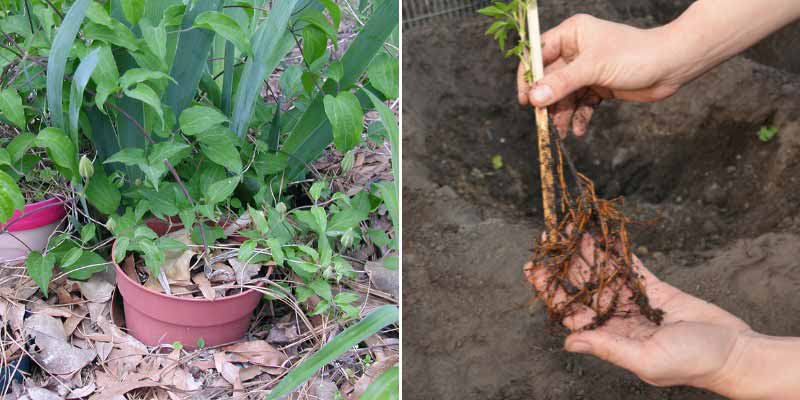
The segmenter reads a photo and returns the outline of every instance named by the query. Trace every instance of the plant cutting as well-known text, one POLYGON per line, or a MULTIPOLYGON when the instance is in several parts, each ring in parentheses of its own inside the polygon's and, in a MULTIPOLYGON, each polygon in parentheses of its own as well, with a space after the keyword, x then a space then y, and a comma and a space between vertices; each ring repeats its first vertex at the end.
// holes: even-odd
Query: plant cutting
MULTIPOLYGON (((635 268, 627 228, 633 221, 622 213, 623 198, 608 200, 597 197, 591 180, 576 170, 565 146, 557 136, 550 134, 547 109, 535 108, 543 207, 546 232, 538 242, 531 260, 524 268, 526 276, 532 284, 542 282, 545 289, 538 292, 536 297, 546 304, 549 320, 557 324, 588 307, 594 312, 593 320, 581 329, 593 329, 601 326, 613 316, 632 316, 635 311, 658 325, 663 318, 663 311, 652 307, 646 294, 642 277, 635 268), (585 247, 593 248, 593 254, 582 254, 585 247), (565 159, 570 175, 564 173, 565 159), (571 178, 572 187, 568 187, 568 178, 571 178), (593 246, 586 246, 590 241, 593 246)), ((478 12, 497 19, 486 32, 495 38, 507 57, 517 56, 525 69, 525 78, 532 84, 543 77, 543 64, 537 0, 515 0, 508 2, 496 2, 478 12), (514 47, 505 50, 509 32, 519 35, 514 47)))
MULTIPOLYGON (((387 268, 397 268, 398 231, 397 166, 398 135, 396 118, 384 101, 398 97, 397 28, 398 2, 389 0, 367 7, 357 34, 344 53, 338 51, 337 30, 342 18, 338 5, 328 1, 285 0, 259 6, 225 1, 167 2, 98 2, 78 0, 66 7, 59 25, 49 24, 52 46, 14 52, 12 72, 31 64, 44 70, 45 82, 32 82, 47 97, 44 108, 27 105, 28 129, 40 128, 29 151, 45 150, 48 159, 69 189, 71 231, 55 236, 46 250, 30 254, 26 269, 45 295, 55 270, 61 270, 71 279, 83 279, 113 263, 129 332, 149 346, 179 343, 187 350, 241 339, 250 324, 253 310, 264 298, 283 305, 308 327, 312 317, 328 327, 347 324, 361 317, 360 297, 343 286, 357 277, 351 262, 355 248, 374 246, 387 268), (341 156, 341 175, 353 167, 353 151, 373 144, 363 143, 364 114, 373 109, 377 112, 370 129, 392 145, 392 179, 373 181, 356 191, 336 191, 331 182, 340 177, 319 175, 312 165, 323 152, 341 156), (372 219, 388 220, 392 228, 372 228, 372 219)), ((47 29, 13 35, 23 50, 49 34, 47 29)), ((312 352, 323 338, 311 329, 312 352)), ((12 201, 1 205, 16 208, 12 201)))

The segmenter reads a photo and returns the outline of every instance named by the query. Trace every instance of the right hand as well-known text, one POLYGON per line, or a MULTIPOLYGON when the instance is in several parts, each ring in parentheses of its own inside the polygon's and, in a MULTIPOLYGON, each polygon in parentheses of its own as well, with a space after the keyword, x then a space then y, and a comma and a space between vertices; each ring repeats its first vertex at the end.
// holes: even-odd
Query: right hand
POLYGON ((525 81, 522 63, 518 69, 518 96, 521 105, 531 104, 537 107, 550 107, 555 127, 564 138, 571 124, 574 133, 579 137, 584 134, 594 108, 604 99, 613 98, 634 101, 656 101, 666 98, 675 93, 686 80, 677 69, 679 54, 666 54, 662 45, 674 36, 667 26, 646 30, 595 18, 591 16, 579 14, 568 19, 542 35, 545 76, 532 87, 525 81))

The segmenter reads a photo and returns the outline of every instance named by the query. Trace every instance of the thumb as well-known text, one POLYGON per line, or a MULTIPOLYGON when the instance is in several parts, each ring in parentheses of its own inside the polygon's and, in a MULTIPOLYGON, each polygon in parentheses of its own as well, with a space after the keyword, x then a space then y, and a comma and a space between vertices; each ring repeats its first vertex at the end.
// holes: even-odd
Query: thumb
POLYGON ((599 331, 586 331, 584 332, 574 333, 567 338, 565 344, 565 349, 570 352, 589 354, 636 373, 647 362, 641 356, 642 344, 639 342, 622 336, 607 332, 599 331))
POLYGON ((593 84, 593 75, 592 64, 584 61, 579 58, 561 68, 554 70, 535 83, 529 94, 529 98, 532 104, 537 107, 546 107, 559 101, 578 89, 593 84))

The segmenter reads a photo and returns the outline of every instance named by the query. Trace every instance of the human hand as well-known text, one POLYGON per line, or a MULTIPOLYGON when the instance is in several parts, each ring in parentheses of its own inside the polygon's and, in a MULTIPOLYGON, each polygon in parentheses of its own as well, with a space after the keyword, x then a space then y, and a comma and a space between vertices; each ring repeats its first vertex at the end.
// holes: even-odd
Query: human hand
MULTIPOLYGON (((573 332, 565 341, 566 351, 590 354, 631 371, 648 383, 659 386, 677 385, 681 384, 707 388, 714 388, 720 380, 729 378, 727 364, 742 348, 737 345, 741 337, 752 332, 749 326, 740 319, 712 304, 687 294, 660 280, 644 267, 639 259, 634 256, 634 267, 643 278, 646 291, 652 306, 661 309, 665 312, 662 325, 656 325, 640 315, 613 317, 598 329, 586 331, 580 330, 592 322, 595 314, 590 308, 580 305, 575 314, 562 320, 562 324, 573 332)), ((581 239, 581 255, 573 258, 570 276, 573 284, 580 287, 581 271, 590 267, 585 260, 594 260, 594 241, 588 234, 581 239)), ((544 269, 537 269, 527 277, 540 291, 545 288, 548 276, 544 269)), ((620 299, 627 299, 631 293, 622 293, 620 299)), ((556 297, 560 296, 567 297, 565 293, 554 293, 556 297)), ((601 305, 606 299, 596 299, 601 305)), ((621 308, 633 306, 622 303, 621 308)))
POLYGON ((672 38, 667 27, 646 30, 595 18, 588 15, 575 15, 542 35, 545 76, 532 87, 524 78, 524 68, 520 62, 518 69, 518 96, 521 105, 531 104, 538 107, 550 107, 554 124, 561 136, 565 137, 570 125, 577 136, 584 134, 595 107, 604 99, 614 98, 632 101, 654 101, 663 99, 675 93, 688 77, 684 77, 678 70, 680 53, 665 54, 664 42, 672 38))

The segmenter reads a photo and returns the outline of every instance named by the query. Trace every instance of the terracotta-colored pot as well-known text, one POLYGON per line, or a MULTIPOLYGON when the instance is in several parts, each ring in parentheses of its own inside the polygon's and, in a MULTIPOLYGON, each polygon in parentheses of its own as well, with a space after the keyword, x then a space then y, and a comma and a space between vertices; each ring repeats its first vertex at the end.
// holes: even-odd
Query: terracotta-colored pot
MULTIPOLYGON (((164 294, 145 287, 132 279, 114 262, 117 286, 122 296, 126 326, 130 334, 148 346, 181 342, 186 349, 196 349, 198 340, 202 338, 206 346, 214 346, 238 340, 244 336, 248 329, 252 315, 262 296, 260 292, 250 289, 236 295, 223 297, 214 300, 178 297, 164 294)), ((159 234, 165 234, 167 229, 154 229, 154 224, 147 220, 148 225, 159 234)), ((115 260, 116 240, 112 247, 112 260, 115 260)))
POLYGON ((22 212, 16 210, 12 217, 4 223, 0 224, 0 228, 7 228, 7 233, 0 234, 0 263, 25 258, 30 250, 37 251, 44 250, 51 235, 58 227, 66 214, 66 210, 63 199, 51 198, 43 201, 27 204, 22 212))

